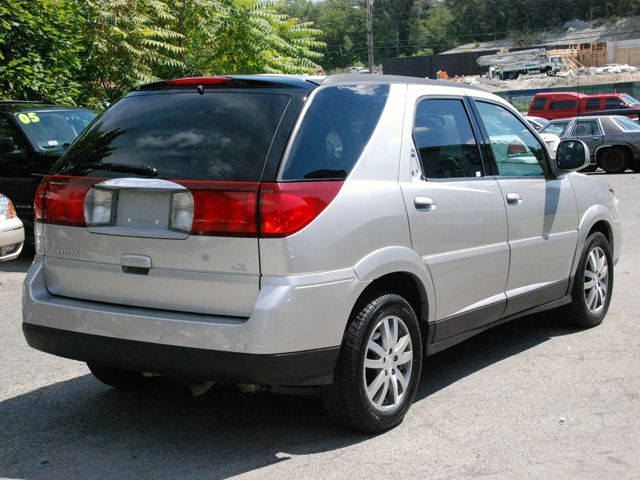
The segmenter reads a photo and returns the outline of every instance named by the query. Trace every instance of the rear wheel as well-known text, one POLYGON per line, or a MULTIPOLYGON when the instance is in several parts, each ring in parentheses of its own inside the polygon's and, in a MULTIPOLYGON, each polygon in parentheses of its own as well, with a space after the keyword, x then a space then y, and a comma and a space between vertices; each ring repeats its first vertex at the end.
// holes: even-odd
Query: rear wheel
POLYGON ((107 367, 94 364, 88 362, 88 366, 91 372, 98 380, 107 385, 117 389, 126 390, 131 390, 149 388, 158 385, 165 378, 158 376, 147 376, 140 372, 133 371, 111 367, 107 367))
POLYGON ((606 173, 616 174, 624 172, 627 168, 628 162, 627 153, 623 150, 614 148, 610 148, 600 154, 600 165, 606 173))
POLYGON ((323 400, 328 413, 336 422, 357 430, 367 432, 380 432, 393 427, 401 422, 411 405, 417 389, 422 363, 422 351, 420 331, 417 317, 409 303, 401 296, 394 294, 382 294, 371 301, 354 316, 347 329, 334 375, 334 383, 323 390, 323 400))
POLYGON ((580 327, 587 328, 599 325, 603 320, 608 310, 611 298, 613 286, 613 267, 611 249, 608 241, 602 233, 596 231, 588 237, 579 262, 572 292, 572 303, 566 307, 568 318, 572 323, 580 327))

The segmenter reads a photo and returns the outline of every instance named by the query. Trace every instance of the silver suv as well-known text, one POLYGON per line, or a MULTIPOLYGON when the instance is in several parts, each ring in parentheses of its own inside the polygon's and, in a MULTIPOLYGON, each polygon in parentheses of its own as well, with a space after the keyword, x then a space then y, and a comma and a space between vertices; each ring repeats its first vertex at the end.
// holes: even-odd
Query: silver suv
POLYGON ((88 363, 96 378, 118 388, 140 387, 158 381, 158 374, 243 384, 320 387, 329 414, 339 422, 363 431, 383 431, 401 422, 416 393, 424 358, 495 325, 532 312, 559 307, 581 328, 601 323, 609 306, 620 241, 617 199, 606 183, 572 172, 588 163, 588 149, 578 140, 563 141, 553 162, 538 135, 507 102, 481 90, 446 82, 387 76, 337 75, 319 82, 287 77, 241 76, 169 80, 143 86, 114 104, 69 148, 40 186, 36 199, 36 257, 24 284, 23 331, 32 348, 88 363))

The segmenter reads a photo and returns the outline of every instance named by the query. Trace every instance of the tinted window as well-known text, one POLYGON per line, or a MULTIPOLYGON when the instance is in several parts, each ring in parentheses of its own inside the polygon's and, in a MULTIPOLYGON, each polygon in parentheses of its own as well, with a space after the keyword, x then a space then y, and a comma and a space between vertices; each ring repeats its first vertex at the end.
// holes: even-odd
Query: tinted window
POLYGON ((317 179, 344 179, 348 175, 363 151, 377 124, 388 97, 389 85, 361 85, 359 86, 340 86, 327 88, 318 92, 308 109, 299 131, 292 145, 288 159, 282 173, 282 180, 317 179))
POLYGON ((588 99, 587 101, 586 99, 586 104, 585 109, 589 110, 600 109, 601 100, 599 99, 588 99))
POLYGON ((481 160, 478 147, 462 100, 438 99, 428 99, 420 102, 417 108, 413 133, 415 142, 421 159, 424 175, 428 178, 443 178, 478 177, 483 175, 481 160))
POLYGON ((606 98, 605 101, 605 109, 613 109, 626 107, 623 101, 617 98, 606 98))
POLYGON ((60 150, 73 142, 89 123, 95 118, 96 114, 89 110, 27 110, 14 114, 16 120, 27 136, 39 150, 47 151, 60 150))
POLYGON ((544 98, 538 98, 537 100, 536 98, 533 104, 532 107, 533 110, 543 110, 546 102, 546 99, 544 98))
POLYGON ((562 138, 568 125, 569 121, 564 121, 558 122, 554 121, 542 129, 539 133, 549 133, 557 135, 562 138))
POLYGON ((499 175, 506 176, 539 176, 544 174, 543 165, 545 156, 542 145, 516 116, 506 109, 500 106, 483 102, 477 102, 478 108, 482 120, 489 136, 492 151, 499 175))
POLYGON ((576 107, 576 102, 574 101, 557 101, 551 103, 549 108, 552 109, 575 109, 576 107))
POLYGON ((260 179, 262 170, 279 122, 290 100, 288 95, 236 92, 213 92, 200 95, 195 92, 136 95, 127 97, 118 102, 84 133, 61 159, 59 172, 72 171, 78 175, 94 171, 104 174, 109 172, 99 168, 102 163, 155 168, 160 178, 177 179, 236 181, 256 181, 260 179))
POLYGON ((616 117, 612 120, 625 131, 640 131, 640 125, 632 120, 626 117, 616 117))
POLYGON ((594 120, 578 120, 573 130, 573 136, 579 136, 577 137, 586 136, 595 136, 601 134, 600 128, 598 122, 594 120))
POLYGON ((12 153, 21 151, 25 149, 25 146, 17 129, 10 121, 10 120, 0 115, 0 138, 8 147, 13 144, 13 152, 5 152, 8 153, 12 153))

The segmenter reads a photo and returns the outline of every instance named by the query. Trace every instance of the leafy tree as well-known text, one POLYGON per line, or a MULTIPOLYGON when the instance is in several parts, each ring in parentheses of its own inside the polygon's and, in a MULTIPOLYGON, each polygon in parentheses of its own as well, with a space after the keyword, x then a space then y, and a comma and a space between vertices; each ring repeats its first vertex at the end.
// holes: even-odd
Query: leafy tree
POLYGON ((81 57, 85 49, 80 33, 82 21, 79 6, 75 0, 4 0, 0 6, 0 97, 19 99, 46 100, 62 103, 74 104, 81 88, 78 78, 83 66, 81 57))

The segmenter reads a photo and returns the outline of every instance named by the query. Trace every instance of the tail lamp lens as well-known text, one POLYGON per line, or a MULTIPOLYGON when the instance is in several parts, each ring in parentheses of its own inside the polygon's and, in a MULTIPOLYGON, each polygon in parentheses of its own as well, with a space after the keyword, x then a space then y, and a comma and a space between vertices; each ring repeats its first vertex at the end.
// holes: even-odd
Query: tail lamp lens
POLYGON ((257 232, 256 223, 256 213, 259 183, 255 182, 231 182, 177 181, 189 190, 193 198, 193 220, 191 226, 191 234, 197 235, 220 236, 256 236, 257 232))
POLYGON ((88 177, 72 177, 55 175, 46 177, 38 188, 34 204, 36 220, 46 223, 74 226, 86 226, 85 215, 85 198, 92 186, 104 179, 88 177))
POLYGON ((262 237, 269 237, 273 238, 289 236, 301 230, 317 217, 337 195, 343 183, 342 181, 320 181, 314 182, 266 183, 262 185, 260 200, 260 232, 262 237))
POLYGON ((84 217, 87 225, 107 225, 112 224, 114 211, 114 191, 109 189, 97 188, 91 188, 86 195, 84 201, 84 217))
POLYGON ((172 195, 171 208, 171 220, 170 227, 171 229, 185 232, 191 232, 194 215, 194 202, 192 194, 188 192, 177 192, 172 195))

